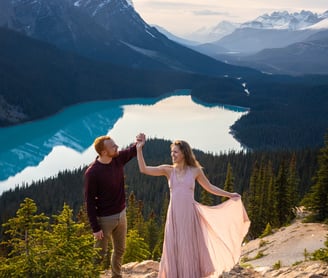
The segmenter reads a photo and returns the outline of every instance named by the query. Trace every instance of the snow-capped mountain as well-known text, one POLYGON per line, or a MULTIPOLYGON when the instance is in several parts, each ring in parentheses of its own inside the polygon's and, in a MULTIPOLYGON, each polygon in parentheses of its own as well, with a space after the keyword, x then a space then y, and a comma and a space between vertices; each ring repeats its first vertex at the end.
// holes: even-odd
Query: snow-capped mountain
POLYGON ((241 24, 240 28, 268 29, 279 29, 298 30, 303 29, 312 25, 316 24, 322 20, 328 17, 328 12, 321 14, 314 13, 310 11, 301 11, 300 13, 294 12, 296 13, 290 13, 286 11, 277 11, 270 14, 265 14, 258 17, 254 20, 241 24))
POLYGON ((290 13, 283 11, 270 14, 265 14, 251 21, 243 23, 231 33, 215 41, 194 46, 193 49, 222 61, 236 65, 251 67, 266 72, 298 75, 305 74, 327 74, 328 70, 326 61, 328 60, 327 42, 328 22, 328 11, 321 14, 313 13, 309 11, 303 11, 299 13, 290 13))
POLYGON ((317 23, 307 27, 304 29, 328 29, 328 17, 322 20, 317 23))
POLYGON ((197 46, 200 52, 205 53, 211 56, 224 53, 229 53, 253 54, 267 48, 278 48, 285 47, 291 44, 303 41, 320 30, 323 29, 327 29, 327 25, 326 21, 328 17, 328 11, 322 14, 317 14, 310 11, 303 11, 299 13, 290 13, 286 11, 274 12, 270 14, 265 14, 260 16, 254 20, 240 24, 238 28, 236 28, 229 34, 209 43, 197 46), (227 51, 221 51, 225 49, 227 51))
POLYGON ((276 11, 269 14, 264 14, 258 17, 253 20, 241 23, 232 22, 228 21, 221 21, 216 25, 212 27, 205 28, 205 27, 199 29, 194 32, 185 35, 186 38, 203 43, 215 42, 228 35, 232 34, 235 30, 240 29, 272 30, 289 30, 294 31, 308 29, 313 28, 316 26, 320 26, 320 22, 328 18, 328 10, 321 14, 314 13, 310 11, 302 11, 298 13, 290 13, 287 11, 276 11))
POLYGON ((146 23, 135 10, 131 1, 132 0, 69 0, 74 6, 94 20, 99 25, 109 31, 112 39, 118 39, 127 43, 134 43, 137 41, 143 42, 144 40, 151 41, 155 38, 161 35, 155 28, 153 28, 146 23))
POLYGON ((235 29, 239 28, 240 24, 241 23, 237 23, 226 21, 220 21, 216 26, 207 28, 205 27, 199 29, 189 34, 185 35, 185 37, 190 39, 191 40, 197 41, 201 43, 213 42, 227 35, 232 33, 235 29))
POLYGON ((20 0, 0 0, 0 26, 5 26, 34 38, 53 44, 62 49, 70 51, 89 58, 135 68, 139 68, 167 70, 175 70, 208 74, 239 74, 248 70, 226 64, 190 49, 170 40, 156 29, 147 24, 134 9, 131 0, 20 0))

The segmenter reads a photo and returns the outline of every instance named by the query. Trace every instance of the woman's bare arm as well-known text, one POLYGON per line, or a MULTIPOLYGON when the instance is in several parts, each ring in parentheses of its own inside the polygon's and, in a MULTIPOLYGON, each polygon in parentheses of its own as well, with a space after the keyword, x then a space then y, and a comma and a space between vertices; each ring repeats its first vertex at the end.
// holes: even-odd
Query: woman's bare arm
POLYGON ((231 198, 237 197, 241 197, 240 196, 238 193, 234 193, 228 192, 210 183, 210 182, 205 175, 202 169, 200 168, 198 168, 194 171, 196 171, 196 179, 199 184, 207 191, 215 195, 231 198))
POLYGON ((136 146, 137 150, 137 157, 139 169, 141 173, 152 176, 166 176, 167 178, 169 177, 169 173, 171 169, 171 165, 148 166, 146 163, 144 158, 142 149, 145 143, 145 136, 142 141, 141 139, 137 144, 136 146))

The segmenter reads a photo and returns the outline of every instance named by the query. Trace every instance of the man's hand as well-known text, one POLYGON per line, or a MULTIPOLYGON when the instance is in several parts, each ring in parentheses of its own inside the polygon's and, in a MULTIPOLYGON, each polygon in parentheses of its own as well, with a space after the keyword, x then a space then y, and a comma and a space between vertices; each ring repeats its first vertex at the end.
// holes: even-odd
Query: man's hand
POLYGON ((144 146, 146 139, 146 137, 144 133, 139 133, 136 137, 137 148, 140 148, 144 146))
POLYGON ((104 235, 103 236, 103 231, 101 230, 95 233, 93 233, 94 238, 98 240, 99 240, 103 239, 104 235))

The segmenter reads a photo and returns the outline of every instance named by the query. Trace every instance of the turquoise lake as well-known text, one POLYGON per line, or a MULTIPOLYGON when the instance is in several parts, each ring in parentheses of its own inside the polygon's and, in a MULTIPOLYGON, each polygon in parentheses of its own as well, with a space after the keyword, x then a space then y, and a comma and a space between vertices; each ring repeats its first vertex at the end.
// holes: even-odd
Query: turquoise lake
POLYGON ((77 168, 88 164, 97 156, 91 144, 97 136, 108 134, 112 136, 116 143, 122 148, 134 142, 136 134, 143 132, 150 138, 159 138, 171 140, 180 139, 188 141, 193 148, 216 154, 233 150, 237 151, 242 150, 241 144, 235 140, 230 131, 230 126, 249 111, 245 108, 230 106, 208 104, 192 99, 188 90, 181 90, 160 98, 138 99, 125 99, 84 103, 72 106, 51 117, 36 121, 12 127, 0 128, 0 193, 16 186, 56 175, 59 171, 77 168))

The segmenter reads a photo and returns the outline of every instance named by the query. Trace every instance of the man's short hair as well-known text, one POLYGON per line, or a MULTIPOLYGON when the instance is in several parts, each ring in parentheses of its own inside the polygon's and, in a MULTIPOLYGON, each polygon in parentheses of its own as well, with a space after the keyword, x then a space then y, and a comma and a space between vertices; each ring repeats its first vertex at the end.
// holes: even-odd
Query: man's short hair
POLYGON ((94 141, 94 147, 97 153, 100 155, 101 153, 104 149, 104 141, 112 139, 111 138, 111 137, 107 135, 105 135, 103 136, 97 137, 94 141))

